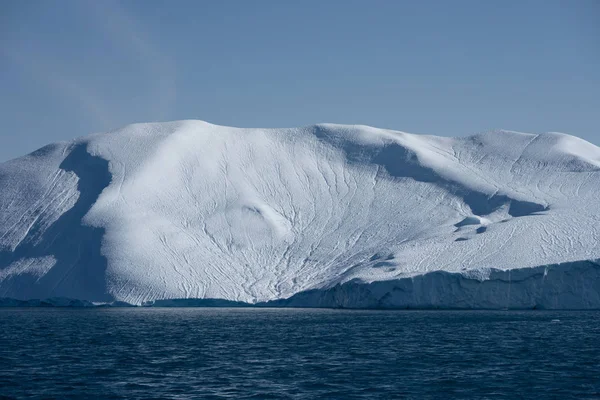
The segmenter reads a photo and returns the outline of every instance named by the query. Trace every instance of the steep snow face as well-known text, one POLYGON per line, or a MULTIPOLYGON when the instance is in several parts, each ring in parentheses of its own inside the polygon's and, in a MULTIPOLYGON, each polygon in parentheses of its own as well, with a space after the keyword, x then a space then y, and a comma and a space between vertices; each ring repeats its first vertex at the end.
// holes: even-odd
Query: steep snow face
POLYGON ((443 270, 487 280, 490 270, 506 270, 600 258, 600 148, 580 139, 557 133, 537 135, 503 131, 463 138, 424 136, 360 126, 322 125, 292 129, 241 129, 217 126, 196 120, 159 124, 141 124, 46 147, 30 155, 0 165, 0 296, 22 298, 62 296, 96 301, 119 300, 137 304, 157 299, 182 298, 215 298, 251 302, 286 298, 308 289, 325 289, 348 282, 392 281, 443 270))

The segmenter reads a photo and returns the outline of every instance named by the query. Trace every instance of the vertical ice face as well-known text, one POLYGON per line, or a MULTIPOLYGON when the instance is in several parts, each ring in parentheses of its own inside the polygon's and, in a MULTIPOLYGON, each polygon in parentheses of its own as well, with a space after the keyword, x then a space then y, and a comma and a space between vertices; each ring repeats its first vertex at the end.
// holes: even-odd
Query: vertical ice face
POLYGON ((290 129, 244 129, 215 126, 198 120, 158 124, 140 124, 47 147, 0 167, 0 296, 23 298, 61 296, 95 300, 121 300, 139 304, 147 300, 173 298, 218 298, 253 302, 284 298, 309 289, 328 288, 340 283, 388 281, 439 271, 484 275, 491 269, 503 270, 599 258, 600 222, 600 148, 577 138, 557 133, 537 135, 503 131, 463 138, 424 136, 360 126, 322 125, 290 129))

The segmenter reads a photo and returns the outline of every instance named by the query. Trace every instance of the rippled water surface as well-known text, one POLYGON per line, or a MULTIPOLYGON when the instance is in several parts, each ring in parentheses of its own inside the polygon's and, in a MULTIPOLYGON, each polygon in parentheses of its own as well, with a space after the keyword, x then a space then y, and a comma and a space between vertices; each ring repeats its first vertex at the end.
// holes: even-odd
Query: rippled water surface
POLYGON ((363 311, 279 309, 168 309, 137 308, 129 309, 0 309, 0 397, 17 398, 282 398, 452 398, 464 397, 487 398, 600 398, 600 312, 534 312, 363 311))

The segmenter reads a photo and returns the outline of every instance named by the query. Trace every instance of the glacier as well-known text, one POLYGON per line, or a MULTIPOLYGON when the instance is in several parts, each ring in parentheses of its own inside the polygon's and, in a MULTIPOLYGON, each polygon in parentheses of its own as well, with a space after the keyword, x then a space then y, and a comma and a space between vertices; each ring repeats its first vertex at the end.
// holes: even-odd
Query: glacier
POLYGON ((529 134, 502 130, 455 138, 413 134, 365 126, 324 124, 287 129, 241 129, 188 120, 164 123, 135 124, 113 131, 48 145, 28 155, 0 164, 0 297, 18 299, 66 298, 92 302, 124 302, 138 305, 177 299, 220 299, 224 301, 299 307, 398 308, 600 308, 600 147, 563 133, 529 134))

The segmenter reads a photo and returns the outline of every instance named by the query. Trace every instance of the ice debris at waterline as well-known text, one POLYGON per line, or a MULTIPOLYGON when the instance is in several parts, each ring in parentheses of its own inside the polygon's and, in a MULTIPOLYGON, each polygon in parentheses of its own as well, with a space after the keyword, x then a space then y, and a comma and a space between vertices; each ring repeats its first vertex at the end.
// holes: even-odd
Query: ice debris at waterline
POLYGON ((600 148, 581 139, 561 133, 534 134, 500 131, 458 138, 417 135, 362 126, 323 125, 286 129, 242 129, 218 126, 199 121, 131 125, 116 131, 49 145, 26 156, 0 164, 0 297, 24 300, 61 297, 99 303, 124 302, 139 305, 158 300, 181 299, 216 299, 254 304, 272 301, 295 306, 488 308, 493 307, 600 308, 598 266, 600 252, 600 148))

